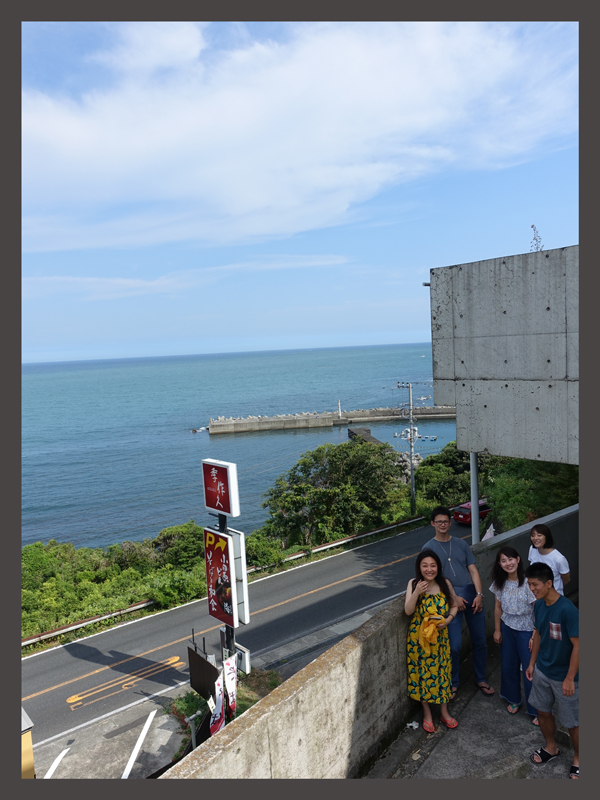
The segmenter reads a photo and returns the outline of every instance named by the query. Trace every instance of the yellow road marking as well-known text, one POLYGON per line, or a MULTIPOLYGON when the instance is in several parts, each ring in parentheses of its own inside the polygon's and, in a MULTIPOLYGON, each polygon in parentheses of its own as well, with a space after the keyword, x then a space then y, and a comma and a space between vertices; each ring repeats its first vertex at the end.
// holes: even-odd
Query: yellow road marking
POLYGON ((132 688, 138 682, 166 670, 173 669, 182 669, 186 667, 186 663, 180 660, 178 655, 152 665, 129 675, 125 675, 103 684, 80 694, 69 697, 66 702, 70 705, 72 710, 86 706, 132 688), (96 694, 102 695, 92 700, 88 699, 96 694), (114 688, 115 691, 108 692, 108 690, 114 688))
POLYGON ((116 677, 109 681, 93 688, 71 696, 65 701, 69 704, 81 704, 82 701, 93 695, 122 684, 123 688, 129 688, 138 681, 149 676, 174 666, 180 661, 179 656, 173 656, 156 663, 151 664, 137 671, 116 677))
MULTIPOLYGON (((142 653, 102 667, 85 674, 21 698, 21 702, 23 702, 70 684, 92 676, 106 670, 112 669, 123 664, 148 655, 155 652, 175 645, 188 640, 189 635, 148 650, 142 653)), ((397 564, 416 556, 421 551, 417 552, 347 577, 264 608, 250 614, 251 617, 279 607, 312 594, 320 592, 332 587, 354 579, 397 564)), ((201 636, 222 627, 221 623, 195 633, 195 636, 201 636)))

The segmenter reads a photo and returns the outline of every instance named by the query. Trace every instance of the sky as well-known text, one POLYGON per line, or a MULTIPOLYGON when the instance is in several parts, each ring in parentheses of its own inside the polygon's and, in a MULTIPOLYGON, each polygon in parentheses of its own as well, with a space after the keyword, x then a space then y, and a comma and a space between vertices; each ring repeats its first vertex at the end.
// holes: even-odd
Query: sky
POLYGON ((545 250, 578 244, 578 23, 463 23, 24 22, 22 32, 22 361, 41 362, 418 342, 430 342, 429 269, 531 251, 534 224, 545 250))

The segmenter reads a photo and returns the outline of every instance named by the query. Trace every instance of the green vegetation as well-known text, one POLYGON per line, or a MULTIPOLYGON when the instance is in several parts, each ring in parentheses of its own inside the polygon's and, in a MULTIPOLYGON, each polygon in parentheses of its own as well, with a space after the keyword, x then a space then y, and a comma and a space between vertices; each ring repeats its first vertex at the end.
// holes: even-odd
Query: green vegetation
POLYGON ((266 541, 270 539, 283 540, 288 544, 309 548, 370 529, 382 524, 385 516, 399 499, 402 473, 395 450, 388 444, 376 445, 356 439, 338 445, 326 444, 304 454, 295 466, 277 479, 273 487, 268 490, 262 506, 269 509, 270 516, 258 533, 266 541))
MULTIPOLYGON (((164 529, 154 539, 112 545, 106 549, 76 548, 73 544, 54 541, 26 545, 22 550, 22 638, 30 637, 88 618, 118 611, 143 600, 154 600, 153 610, 172 607, 206 595, 203 537, 203 528, 193 521, 164 529)), ((266 524, 246 538, 247 565, 283 569, 283 559, 297 551, 309 551, 318 545, 410 519, 410 492, 394 449, 388 444, 377 445, 356 439, 338 445, 326 444, 304 454, 295 466, 279 477, 267 492, 262 506, 270 511, 266 524)), ((478 455, 480 496, 486 494, 494 510, 485 523, 493 522, 497 533, 508 530, 578 502, 578 470, 576 466, 484 455, 478 455)), ((469 454, 457 450, 453 441, 438 454, 425 459, 415 473, 417 515, 428 517, 431 509, 438 504, 455 505, 470 499, 469 454)), ((85 632, 90 633, 117 623, 120 619, 92 624, 85 632)), ((135 616, 150 613, 141 609, 135 616)), ((69 635, 75 639, 81 631, 69 635)))
POLYGON ((144 600, 153 600, 156 608, 167 608, 206 595, 206 582, 203 555, 202 529, 191 520, 186 524, 165 529, 153 540, 147 539, 141 542, 124 542, 106 548, 77 548, 72 544, 51 540, 45 545, 39 542, 22 547, 22 638, 32 636, 84 619, 114 612, 144 600))

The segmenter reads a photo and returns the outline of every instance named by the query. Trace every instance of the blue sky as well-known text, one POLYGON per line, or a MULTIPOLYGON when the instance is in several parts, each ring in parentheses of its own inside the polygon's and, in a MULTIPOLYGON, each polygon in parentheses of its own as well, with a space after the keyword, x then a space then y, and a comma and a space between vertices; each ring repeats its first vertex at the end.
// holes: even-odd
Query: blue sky
POLYGON ((110 23, 26 22, 22 26, 23 361, 32 362, 430 341, 428 269, 529 251, 535 223, 546 250, 578 243, 578 28, 576 23, 110 23))

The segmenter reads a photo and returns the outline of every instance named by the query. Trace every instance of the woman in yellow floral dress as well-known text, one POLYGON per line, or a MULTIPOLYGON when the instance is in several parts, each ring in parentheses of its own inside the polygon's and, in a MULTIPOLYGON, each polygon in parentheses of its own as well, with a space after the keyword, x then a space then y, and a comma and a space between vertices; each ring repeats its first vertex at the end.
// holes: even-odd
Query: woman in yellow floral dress
POLYGON ((458 722, 450 716, 446 704, 451 698, 451 656, 449 638, 446 628, 458 611, 457 600, 450 582, 443 578, 441 563, 436 553, 430 550, 422 550, 416 558, 416 577, 409 582, 406 592, 405 613, 412 617, 407 638, 408 693, 411 698, 421 701, 423 708, 423 729, 431 734, 434 729, 430 704, 439 704, 442 722, 449 728, 457 728, 458 722))

